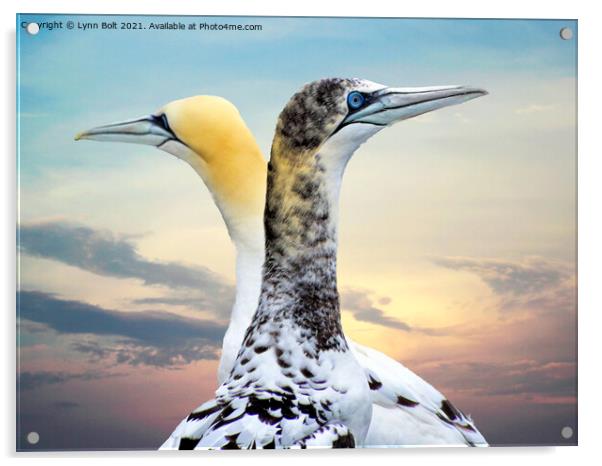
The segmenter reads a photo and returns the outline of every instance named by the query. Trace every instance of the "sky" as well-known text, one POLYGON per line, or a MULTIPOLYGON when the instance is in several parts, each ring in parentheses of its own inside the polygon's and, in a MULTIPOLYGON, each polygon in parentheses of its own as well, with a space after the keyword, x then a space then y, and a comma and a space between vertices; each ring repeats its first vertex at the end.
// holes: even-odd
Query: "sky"
POLYGON ((156 449, 186 414, 214 394, 222 336, 227 325, 234 287, 234 253, 218 211, 198 176, 184 163, 151 147, 73 141, 77 131, 150 113, 172 100, 198 94, 220 95, 234 102, 267 155, 277 116, 289 97, 305 83, 325 76, 359 77, 393 86, 470 84, 489 90, 486 97, 409 120, 380 133, 359 149, 347 169, 341 195, 338 270, 344 332, 356 341, 387 353, 426 379, 472 417, 491 445, 548 445, 577 443, 576 269, 576 40, 561 40, 559 29, 569 26, 577 36, 576 21, 283 18, 118 17, 23 15, 17 22, 18 58, 18 119, 19 239, 17 443, 20 450, 156 449), (204 31, 43 29, 33 37, 20 27, 21 21, 77 23, 106 21, 262 24, 262 31, 204 31), (35 446, 26 442, 28 432, 39 432, 40 440, 35 446), (559 432, 568 425, 576 435, 564 440, 559 432))

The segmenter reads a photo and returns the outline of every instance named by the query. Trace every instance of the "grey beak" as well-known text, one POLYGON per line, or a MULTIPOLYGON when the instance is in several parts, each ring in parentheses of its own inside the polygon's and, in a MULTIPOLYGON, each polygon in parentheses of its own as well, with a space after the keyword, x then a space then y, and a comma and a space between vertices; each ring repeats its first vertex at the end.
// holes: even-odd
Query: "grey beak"
POLYGON ((121 142, 148 145, 158 147, 170 140, 179 140, 171 130, 164 115, 159 116, 153 115, 106 125, 100 126, 81 132, 75 136, 75 141, 83 139, 100 141, 121 142))
POLYGON ((344 123, 368 123, 380 126, 385 126, 445 107, 462 103, 472 99, 486 95, 487 91, 479 88, 466 86, 445 86, 441 87, 401 88, 385 88, 372 95, 371 102, 363 108, 347 117, 344 123))

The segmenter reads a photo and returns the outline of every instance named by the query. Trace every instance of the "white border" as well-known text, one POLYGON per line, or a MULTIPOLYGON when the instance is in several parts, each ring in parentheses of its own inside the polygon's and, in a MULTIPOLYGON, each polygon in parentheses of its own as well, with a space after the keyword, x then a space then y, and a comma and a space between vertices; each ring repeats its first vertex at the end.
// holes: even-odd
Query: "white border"
POLYGON ((2 27, 3 100, 5 104, 0 122, 4 147, 2 173, 2 214, 1 243, 4 248, 1 286, 4 305, 2 309, 4 340, 3 362, 5 381, 2 385, 5 418, 0 433, 1 451, 11 464, 18 456, 26 465, 39 457, 56 464, 84 460, 93 465, 122 458, 134 465, 170 460, 177 456, 183 461, 233 463, 243 461, 249 465, 282 462, 292 465, 322 460, 351 463, 376 462, 380 465, 405 461, 433 464, 491 465, 532 462, 566 466, 570 462, 579 464, 598 463, 600 455, 597 451, 602 404, 600 367, 602 306, 599 265, 602 259, 600 252, 602 198, 601 185, 602 172, 600 139, 602 135, 600 84, 602 80, 599 47, 602 43, 600 21, 595 2, 500 0, 494 2, 461 0, 441 1, 400 2, 396 5, 383 0, 371 0, 367 2, 307 0, 293 4, 289 2, 260 0, 232 0, 227 3, 216 1, 166 0, 88 0, 81 2, 62 0, 3 0, 0 6, 2 27), (199 456, 188 454, 169 454, 170 458, 151 452, 71 453, 15 454, 14 360, 15 350, 14 286, 15 279, 15 16, 16 12, 99 13, 238 15, 456 17, 535 18, 579 19, 579 325, 579 447, 543 448, 502 448, 483 450, 440 449, 288 452, 248 452, 244 453, 206 452, 199 456))

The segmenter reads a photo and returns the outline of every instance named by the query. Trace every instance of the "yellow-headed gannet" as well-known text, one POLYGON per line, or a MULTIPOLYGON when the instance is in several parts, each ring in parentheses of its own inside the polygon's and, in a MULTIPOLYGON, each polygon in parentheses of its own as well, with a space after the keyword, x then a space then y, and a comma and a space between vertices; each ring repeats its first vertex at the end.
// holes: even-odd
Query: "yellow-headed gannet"
POLYGON ((222 383, 230 372, 245 331, 257 306, 261 281, 261 268, 264 257, 263 210, 265 202, 266 180, 266 162, 253 136, 234 105, 225 99, 217 96, 194 96, 169 103, 151 115, 98 127, 79 133, 75 139, 133 143, 154 146, 188 163, 201 178, 212 195, 225 223, 236 250, 236 294, 228 328, 224 337, 218 373, 218 383, 222 383))
MULTIPOLYGON (((363 368, 371 391, 373 411, 369 432, 364 442, 366 446, 456 445, 487 445, 469 418, 459 411, 442 395, 429 384, 399 363, 379 352, 348 340, 348 344, 363 368)), ((483 95, 485 91, 457 87, 410 89, 389 89, 368 82, 329 80, 322 89, 360 85, 360 90, 347 91, 347 114, 319 152, 354 150, 366 133, 366 139, 391 122, 407 118, 483 95), (346 133, 351 130, 358 135, 346 140, 336 133, 346 133)), ((126 141, 159 146, 165 150, 177 141, 186 147, 201 147, 204 133, 196 131, 191 134, 194 142, 188 143, 172 120, 181 119, 161 111, 148 119, 160 127, 153 130, 141 120, 97 128, 80 136, 91 139, 126 141), (144 125, 127 132, 138 137, 122 136, 121 126, 137 123, 144 125), (167 128, 170 133, 157 139, 144 133, 160 133, 160 128, 167 128)), ((200 427, 197 416, 191 415, 176 430, 165 444, 165 448, 187 448, 195 444, 199 436, 185 437, 192 426, 200 427)), ((235 325, 238 317, 247 324, 255 308, 248 306, 245 312, 233 313, 229 333, 233 341, 237 330, 239 347, 243 337, 242 325, 235 325)), ((225 347, 219 369, 232 366, 234 352, 225 347)), ((237 290, 253 280, 251 275, 237 274, 237 290)), ((314 100, 314 106, 322 107, 323 113, 333 104, 331 100, 314 100)), ((299 121, 293 106, 289 103, 290 127, 299 121)), ((230 210, 218 204, 227 224, 235 219, 228 219, 225 213, 230 210)), ((211 146, 220 157, 228 157, 227 151, 211 146)), ((184 99, 181 104, 202 104, 202 100, 184 99)), ((255 162, 265 174, 265 163, 255 156, 255 162)), ((262 188, 260 176, 259 182, 249 187, 259 193, 262 188)), ((257 234, 246 229, 242 234, 257 238, 257 234)), ((185 126, 196 127, 192 117, 185 126)), ((201 116, 205 113, 197 108, 194 116, 201 116)), ((220 369, 220 382, 227 371, 220 369)), ((234 243, 241 240, 233 235, 228 226, 234 243)), ((260 217, 262 209, 256 209, 255 216, 260 217)), ((171 152, 178 156, 182 149, 176 151, 172 148, 171 152)), ((298 94, 296 104, 303 104, 298 94)), ((196 164, 190 163, 198 171, 196 164)), ((254 141, 251 146, 256 149, 254 141)))

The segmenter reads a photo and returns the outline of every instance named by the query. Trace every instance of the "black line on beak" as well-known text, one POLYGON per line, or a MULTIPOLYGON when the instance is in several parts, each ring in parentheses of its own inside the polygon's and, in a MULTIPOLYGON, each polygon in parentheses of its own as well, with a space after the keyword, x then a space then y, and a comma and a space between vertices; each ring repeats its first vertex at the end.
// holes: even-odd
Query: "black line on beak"
POLYGON ((179 139, 171 128, 167 117, 163 112, 159 115, 151 115, 150 118, 153 124, 154 124, 166 131, 172 137, 170 137, 154 147, 161 148, 165 144, 170 141, 175 141, 187 147, 189 147, 179 139))
MULTIPOLYGON (((433 101, 444 100, 444 99, 473 94, 483 94, 479 91, 468 91, 441 97, 435 97, 405 104, 394 107, 386 107, 376 111, 369 115, 374 115, 388 111, 403 108, 412 107, 412 106, 430 102, 433 101)), ((402 93, 405 94, 414 94, 430 92, 431 91, 421 91, 423 92, 402 93)), ((392 92, 388 94, 393 94, 396 92, 392 92)), ((387 93, 382 95, 388 95, 387 93)))
POLYGON ((175 135, 169 124, 168 120, 165 114, 163 113, 159 115, 151 115, 151 119, 153 123, 168 132, 175 136, 175 135))

